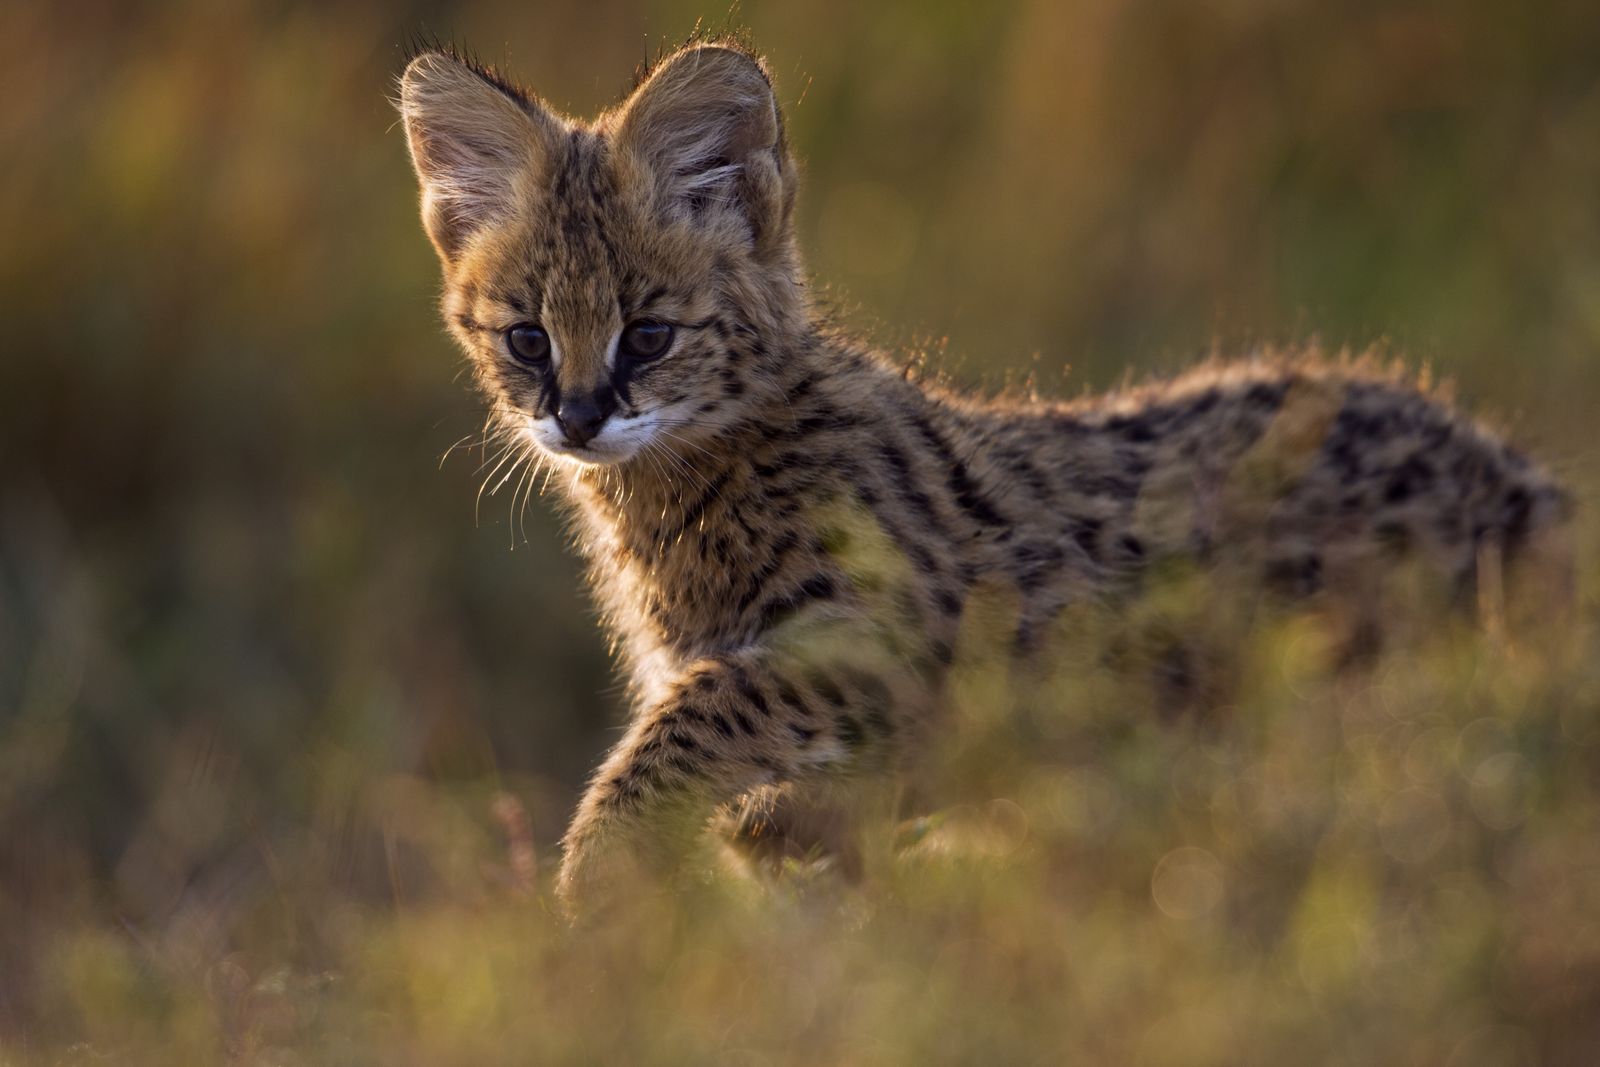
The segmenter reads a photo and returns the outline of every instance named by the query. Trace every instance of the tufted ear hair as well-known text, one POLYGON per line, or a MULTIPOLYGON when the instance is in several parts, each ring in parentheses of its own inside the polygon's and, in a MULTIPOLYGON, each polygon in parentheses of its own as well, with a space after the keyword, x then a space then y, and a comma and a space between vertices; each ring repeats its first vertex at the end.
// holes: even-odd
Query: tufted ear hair
POLYGON ((732 214, 746 224, 758 248, 787 234, 794 193, 794 168, 785 144, 781 116, 769 77, 757 57, 724 45, 698 45, 675 54, 654 70, 626 103, 617 130, 617 143, 634 154, 646 169, 658 208, 664 215, 708 222, 732 214))
POLYGON ((533 188, 558 142, 565 124, 540 104, 485 70, 444 51, 427 51, 413 58, 401 77, 399 104, 412 161, 420 183, 423 225, 445 264, 453 262, 473 232, 510 212, 533 188))

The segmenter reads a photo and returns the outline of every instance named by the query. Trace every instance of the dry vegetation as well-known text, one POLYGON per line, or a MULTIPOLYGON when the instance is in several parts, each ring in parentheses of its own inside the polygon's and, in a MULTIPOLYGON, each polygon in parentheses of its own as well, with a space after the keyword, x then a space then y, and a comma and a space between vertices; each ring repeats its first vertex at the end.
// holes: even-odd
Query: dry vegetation
MULTIPOLYGON (((251 1063, 1023 1063, 1282 1064, 1315 1049, 1317 1063, 1584 1064, 1600 1049, 1600 655, 1592 623, 1560 658, 1496 647, 1464 631, 1427 636, 1364 670, 1329 676, 1323 627, 1304 619, 1257 624, 1241 647, 1236 701, 1202 721, 1156 723, 1147 694, 1116 670, 1078 672, 1015 701, 996 672, 971 664, 958 673, 964 734, 950 778, 967 797, 915 828, 915 841, 853 889, 816 870, 794 869, 771 892, 706 866, 670 897, 653 897, 577 931, 553 917, 514 802, 400 773, 317 787, 308 821, 287 845, 259 839, 272 876, 197 894, 165 925, 138 924, 93 906, 34 935, 33 1035, 8 1045, 9 1063, 251 1063), (387 883, 361 892, 351 882, 351 824, 381 847, 387 883)), ((167 816, 176 831, 206 823, 207 783, 179 784, 167 816)))

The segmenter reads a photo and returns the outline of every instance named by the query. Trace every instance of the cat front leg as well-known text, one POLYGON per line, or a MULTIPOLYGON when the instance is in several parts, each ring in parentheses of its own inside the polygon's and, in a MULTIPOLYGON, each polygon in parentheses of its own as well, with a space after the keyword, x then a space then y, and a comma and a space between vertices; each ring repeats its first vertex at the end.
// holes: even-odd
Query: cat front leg
POLYGON ((564 857, 556 891, 569 911, 582 911, 598 900, 613 899, 656 884, 671 874, 717 807, 762 786, 844 779, 891 763, 902 744, 899 688, 880 673, 841 663, 783 660, 751 651, 694 662, 673 686, 668 696, 637 718, 594 775, 563 843, 564 857))

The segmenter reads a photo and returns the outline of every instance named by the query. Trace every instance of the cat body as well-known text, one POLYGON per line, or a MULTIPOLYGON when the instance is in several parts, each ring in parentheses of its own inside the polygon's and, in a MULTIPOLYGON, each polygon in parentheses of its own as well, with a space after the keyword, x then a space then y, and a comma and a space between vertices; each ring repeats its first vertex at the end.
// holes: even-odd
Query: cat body
POLYGON ((402 78, 400 104, 422 189, 424 223, 445 268, 444 319, 469 356, 499 433, 521 457, 551 466, 636 705, 628 729, 596 773, 567 835, 560 891, 575 905, 671 865, 717 809, 745 803, 747 837, 858 783, 898 783, 939 726, 945 678, 973 591, 1001 586, 1013 597, 1004 642, 1021 661, 1048 655, 1052 624, 1071 605, 1115 600, 1165 559, 1229 568, 1242 580, 1296 599, 1332 595, 1399 553, 1421 558, 1463 602, 1478 599, 1486 559, 1509 575, 1559 529, 1569 508, 1560 487, 1526 457, 1401 377, 1366 363, 1286 357, 1208 364, 1172 381, 1069 403, 981 400, 925 383, 824 325, 809 303, 791 221, 797 180, 769 77, 758 57, 727 43, 694 43, 658 63, 623 104, 588 124, 572 122, 491 72, 442 50, 417 55, 402 78))

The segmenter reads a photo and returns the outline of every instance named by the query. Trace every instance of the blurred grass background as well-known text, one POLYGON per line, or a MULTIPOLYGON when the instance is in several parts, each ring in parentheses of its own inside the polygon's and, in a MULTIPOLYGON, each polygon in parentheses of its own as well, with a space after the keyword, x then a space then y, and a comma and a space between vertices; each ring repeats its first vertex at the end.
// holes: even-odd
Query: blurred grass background
MULTIPOLYGON (((0 1063, 613 1063, 1248 1062, 1587 1063, 1600 1054, 1600 687, 1590 595, 1571 662, 1530 664, 1463 635, 1421 640, 1356 687, 1303 666, 1317 635, 1290 625, 1251 636, 1239 701, 1221 729, 1166 728, 1131 682, 1093 676, 1057 688, 1044 715, 981 729, 963 764, 975 849, 907 862, 860 894, 790 888, 768 900, 728 884, 584 939, 567 938, 540 905, 554 839, 623 709, 575 569, 545 508, 514 527, 500 498, 474 519, 475 454, 440 455, 481 421, 432 306, 438 282, 388 93, 414 31, 464 41, 560 106, 585 114, 616 99, 640 58, 727 13, 682 3, 82 3, 0 10, 0 1033, 0 1063)), ((1025 380, 1060 395, 1266 342, 1382 343, 1441 374, 1593 496, 1593 417, 1600 404, 1600 17, 1586 0, 1407 2, 1264 0, 851 4, 746 2, 736 16, 770 58, 806 175, 800 222, 821 293, 851 324, 977 384, 1025 380)), ((985 710, 1002 701, 980 670, 964 691, 985 710)))

